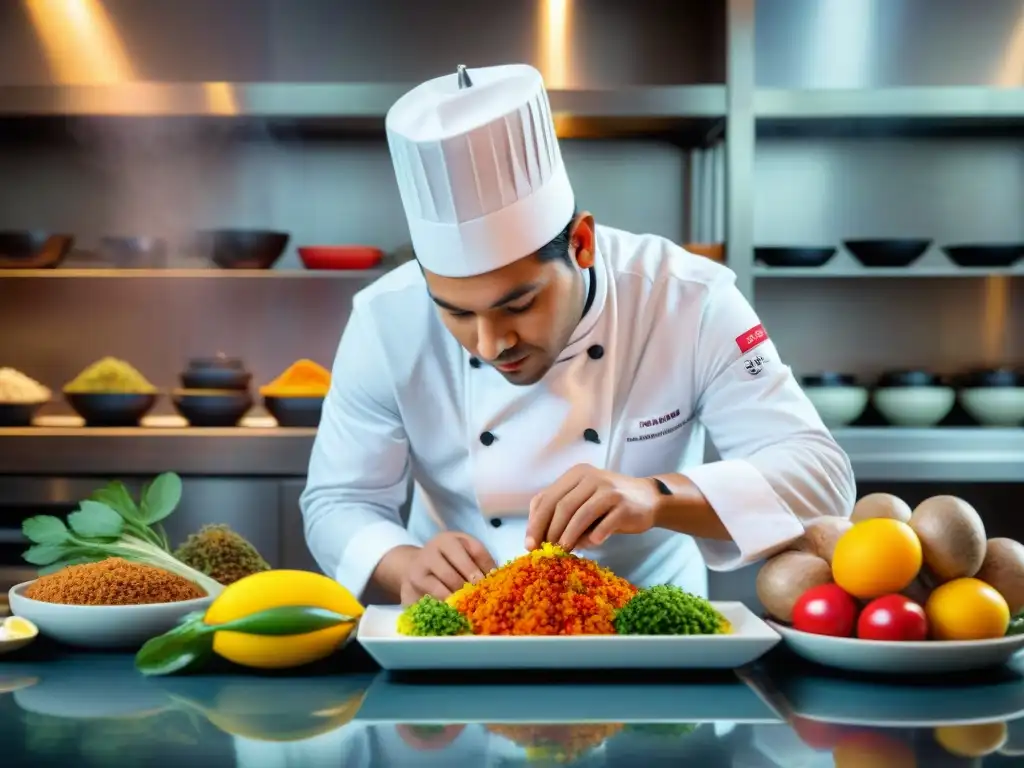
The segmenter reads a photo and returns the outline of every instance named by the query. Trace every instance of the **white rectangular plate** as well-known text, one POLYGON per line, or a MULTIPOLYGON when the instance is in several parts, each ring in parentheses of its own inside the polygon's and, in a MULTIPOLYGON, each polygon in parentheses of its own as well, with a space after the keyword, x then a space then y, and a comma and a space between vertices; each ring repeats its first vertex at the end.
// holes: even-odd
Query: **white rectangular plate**
POLYGON ((546 669, 569 670, 596 669, 734 669, 756 660, 782 640, 781 636, 740 602, 713 602, 714 607, 730 621, 735 632, 727 635, 663 636, 626 636, 604 635, 576 636, 503 636, 407 637, 397 633, 396 623, 401 610, 398 606, 369 606, 359 624, 357 639, 377 663, 387 670, 473 670, 546 669))

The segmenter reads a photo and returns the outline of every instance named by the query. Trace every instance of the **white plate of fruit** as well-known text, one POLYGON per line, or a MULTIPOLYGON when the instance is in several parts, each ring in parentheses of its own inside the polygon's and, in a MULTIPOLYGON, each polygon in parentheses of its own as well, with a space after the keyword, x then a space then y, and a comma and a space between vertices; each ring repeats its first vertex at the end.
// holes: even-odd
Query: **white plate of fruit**
POLYGON ((768 623, 781 634, 787 646, 799 656, 823 665, 853 671, 887 674, 935 674, 970 670, 1006 664, 1024 647, 1024 615, 1016 618, 1024 606, 1024 545, 1006 538, 988 539, 980 516, 969 503, 949 495, 928 498, 914 509, 897 497, 876 492, 859 500, 850 519, 830 518, 815 520, 792 548, 768 560, 757 577, 758 596, 769 615, 768 623))

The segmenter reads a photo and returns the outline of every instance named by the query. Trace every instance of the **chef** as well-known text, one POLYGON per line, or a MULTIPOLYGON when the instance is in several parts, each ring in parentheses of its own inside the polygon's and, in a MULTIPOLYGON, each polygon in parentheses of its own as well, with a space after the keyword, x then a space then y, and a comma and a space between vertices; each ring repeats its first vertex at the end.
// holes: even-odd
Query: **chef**
POLYGON ((706 567, 727 571, 757 561, 788 545, 819 515, 849 515, 856 496, 850 461, 830 435, 726 267, 692 254, 661 236, 625 232, 596 222, 573 187, 562 159, 542 78, 530 65, 460 69, 417 86, 394 103, 386 118, 387 138, 416 257, 357 294, 340 342, 301 501, 306 539, 320 567, 357 595, 382 595, 408 603, 428 593, 439 598, 546 540, 579 551, 640 586, 667 582, 706 595, 706 567), (722 459, 704 464, 706 435, 722 459), (407 525, 401 515, 410 483, 414 486, 407 525))

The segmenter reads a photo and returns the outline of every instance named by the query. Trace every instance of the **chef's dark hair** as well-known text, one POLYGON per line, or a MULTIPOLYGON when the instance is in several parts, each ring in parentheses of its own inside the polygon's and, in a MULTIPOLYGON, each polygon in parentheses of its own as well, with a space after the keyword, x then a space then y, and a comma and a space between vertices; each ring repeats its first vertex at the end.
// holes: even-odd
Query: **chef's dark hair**
POLYGON ((564 260, 568 265, 572 266, 572 259, 569 252, 571 231, 574 220, 575 221, 578 211, 574 209, 574 213, 563 230, 550 241, 537 250, 536 256, 540 262, 548 262, 560 259, 564 260))

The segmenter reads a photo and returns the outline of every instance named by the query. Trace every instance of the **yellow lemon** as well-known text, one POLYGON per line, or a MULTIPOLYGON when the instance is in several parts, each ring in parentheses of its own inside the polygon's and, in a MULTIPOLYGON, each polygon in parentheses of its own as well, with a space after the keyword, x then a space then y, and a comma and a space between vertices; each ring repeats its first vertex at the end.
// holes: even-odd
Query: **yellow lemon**
POLYGON ((926 602, 925 609, 932 637, 937 640, 978 640, 1004 637, 1009 624, 1010 614, 1007 602, 995 589, 984 582, 974 578, 959 578, 943 584, 933 591, 926 602))
POLYGON ((38 630, 34 624, 28 620, 17 616, 10 616, 4 620, 0 629, 0 639, 15 640, 27 639, 38 635, 38 630))
POLYGON ((852 595, 861 599, 870 599, 905 590, 917 576, 922 564, 922 546, 917 536, 909 525, 895 519, 875 518, 861 521, 845 532, 838 540, 833 554, 832 569, 835 583, 852 595))
MULTIPOLYGON (((319 573, 295 570, 272 570, 250 575, 228 586, 211 604, 204 619, 207 624, 221 624, 267 609, 290 606, 314 606, 358 619, 365 610, 351 593, 335 581, 319 573)), ((240 665, 259 668, 289 668, 320 660, 334 652, 353 630, 355 624, 346 624, 299 635, 277 636, 259 636, 229 631, 215 632, 213 649, 217 654, 240 665)))
POLYGON ((934 738, 945 750, 953 755, 968 758, 982 757, 993 753, 1004 745, 1008 737, 1008 730, 1004 721, 960 726, 942 726, 934 729, 934 738))

